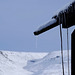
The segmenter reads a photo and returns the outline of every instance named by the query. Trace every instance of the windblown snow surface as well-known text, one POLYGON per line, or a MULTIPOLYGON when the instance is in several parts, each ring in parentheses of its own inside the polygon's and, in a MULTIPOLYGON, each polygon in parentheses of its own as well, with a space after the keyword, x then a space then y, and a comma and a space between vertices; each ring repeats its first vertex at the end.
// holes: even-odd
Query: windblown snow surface
MULTIPOLYGON (((61 59, 61 53, 60 51, 56 51, 48 53, 41 53, 35 52, 37 53, 33 52, 19 52, 5 51, 0 51, 0 75, 62 75, 61 59)), ((65 71, 65 75, 67 75, 67 65, 68 67, 67 62, 67 52, 68 51, 64 50, 64 61, 65 71)), ((70 53, 70 60, 69 58, 70 63, 71 64, 71 52, 70 53)), ((71 66, 70 64, 70 68, 71 68, 71 66)))

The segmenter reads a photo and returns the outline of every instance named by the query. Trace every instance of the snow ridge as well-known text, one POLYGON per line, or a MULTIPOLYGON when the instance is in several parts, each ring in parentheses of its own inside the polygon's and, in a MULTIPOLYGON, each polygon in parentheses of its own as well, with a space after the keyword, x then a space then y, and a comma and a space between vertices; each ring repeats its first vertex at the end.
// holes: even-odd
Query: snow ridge
MULTIPOLYGON (((54 51, 56 52, 52 52, 47 55, 43 58, 39 60, 36 60, 38 61, 34 60, 35 62, 32 63, 33 62, 29 61, 28 60, 28 65, 24 68, 27 69, 29 71, 34 72, 34 74, 32 75, 61 75, 62 73, 61 60, 61 54, 60 53, 62 52, 58 51, 54 51), (30 62, 31 62, 31 63, 30 63, 30 62)), ((67 63, 67 51, 64 51, 64 59, 65 71, 65 75, 67 74, 67 66, 68 68, 67 63)), ((70 62, 71 64, 71 60, 70 58, 70 62)), ((71 69, 71 65, 70 63, 70 67, 71 69)), ((71 57, 71 54, 70 55, 71 57)))
MULTIPOLYGON (((0 75, 61 75, 62 71, 61 66, 61 56, 60 51, 56 51, 48 53, 38 53, 32 52, 34 53, 30 52, 19 52, 5 51, 0 51, 0 75)), ((65 75, 67 74, 67 52, 68 51, 64 50, 64 59, 65 71, 65 75)), ((70 65, 71 63, 71 59, 69 59, 70 61, 70 65)), ((71 51, 70 53, 70 58, 71 56, 71 51)), ((71 64, 70 67, 71 69, 71 64)))

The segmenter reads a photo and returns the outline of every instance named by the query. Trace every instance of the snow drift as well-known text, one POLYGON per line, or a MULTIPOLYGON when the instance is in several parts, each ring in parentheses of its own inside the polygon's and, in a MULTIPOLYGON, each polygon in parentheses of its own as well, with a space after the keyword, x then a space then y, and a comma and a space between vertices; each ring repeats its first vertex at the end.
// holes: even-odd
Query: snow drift
MULTIPOLYGON (((61 75, 62 71, 61 66, 61 56, 60 51, 56 51, 48 53, 38 53, 32 52, 34 53, 30 52, 19 52, 5 51, 0 51, 0 75, 61 75)), ((64 53, 64 57, 65 71, 65 75, 67 74, 67 52, 65 49, 64 53)), ((69 60, 71 60, 70 58, 69 60)), ((70 55, 71 57, 71 54, 70 55)), ((71 64, 71 61, 70 62, 71 64)))
MULTIPOLYGON (((32 75, 61 75, 62 73, 61 60, 61 54, 60 53, 62 52, 58 51, 54 51, 56 52, 52 52, 47 55, 41 59, 37 60, 32 60, 36 62, 32 62, 31 60, 27 62, 29 63, 28 64, 25 68, 26 69, 32 72, 34 72, 34 74, 32 75)), ((67 59, 67 51, 64 51, 64 59, 65 71, 65 75, 66 75, 68 70, 67 59)), ((71 64, 71 58, 70 56, 69 62, 70 61, 71 64)), ((71 69, 71 65, 70 63, 70 67, 71 69)), ((69 55, 71 56, 71 54, 69 55)), ((71 53, 71 52, 70 51, 70 53, 71 53)), ((71 70, 70 69, 70 71, 71 71, 71 70)))

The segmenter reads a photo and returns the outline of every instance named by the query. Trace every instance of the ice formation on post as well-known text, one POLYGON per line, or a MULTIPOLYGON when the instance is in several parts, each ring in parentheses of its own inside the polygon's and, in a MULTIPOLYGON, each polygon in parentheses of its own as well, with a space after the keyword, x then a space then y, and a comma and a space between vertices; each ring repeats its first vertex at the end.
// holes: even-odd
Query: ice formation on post
POLYGON ((75 0, 74 0, 68 4, 61 10, 53 16, 51 20, 46 24, 42 26, 37 30, 34 32, 34 35, 38 35, 44 32, 57 26, 60 24, 62 24, 63 29, 64 28, 68 28, 74 25, 75 25, 75 20, 74 22, 75 14, 75 0))

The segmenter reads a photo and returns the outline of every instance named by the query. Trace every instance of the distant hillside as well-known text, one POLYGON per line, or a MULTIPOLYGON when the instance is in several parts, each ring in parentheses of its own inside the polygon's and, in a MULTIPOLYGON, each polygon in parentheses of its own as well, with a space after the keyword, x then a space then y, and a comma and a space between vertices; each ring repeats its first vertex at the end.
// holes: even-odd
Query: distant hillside
MULTIPOLYGON (((61 75, 62 71, 61 66, 61 56, 60 51, 56 51, 49 53, 39 53, 35 52, 37 53, 33 52, 19 52, 5 51, 0 51, 0 75, 61 75)), ((65 71, 65 75, 67 74, 67 51, 64 51, 64 57, 65 71)), ((70 55, 71 57, 71 54, 70 55)), ((70 62, 71 64, 71 61, 70 62)))

